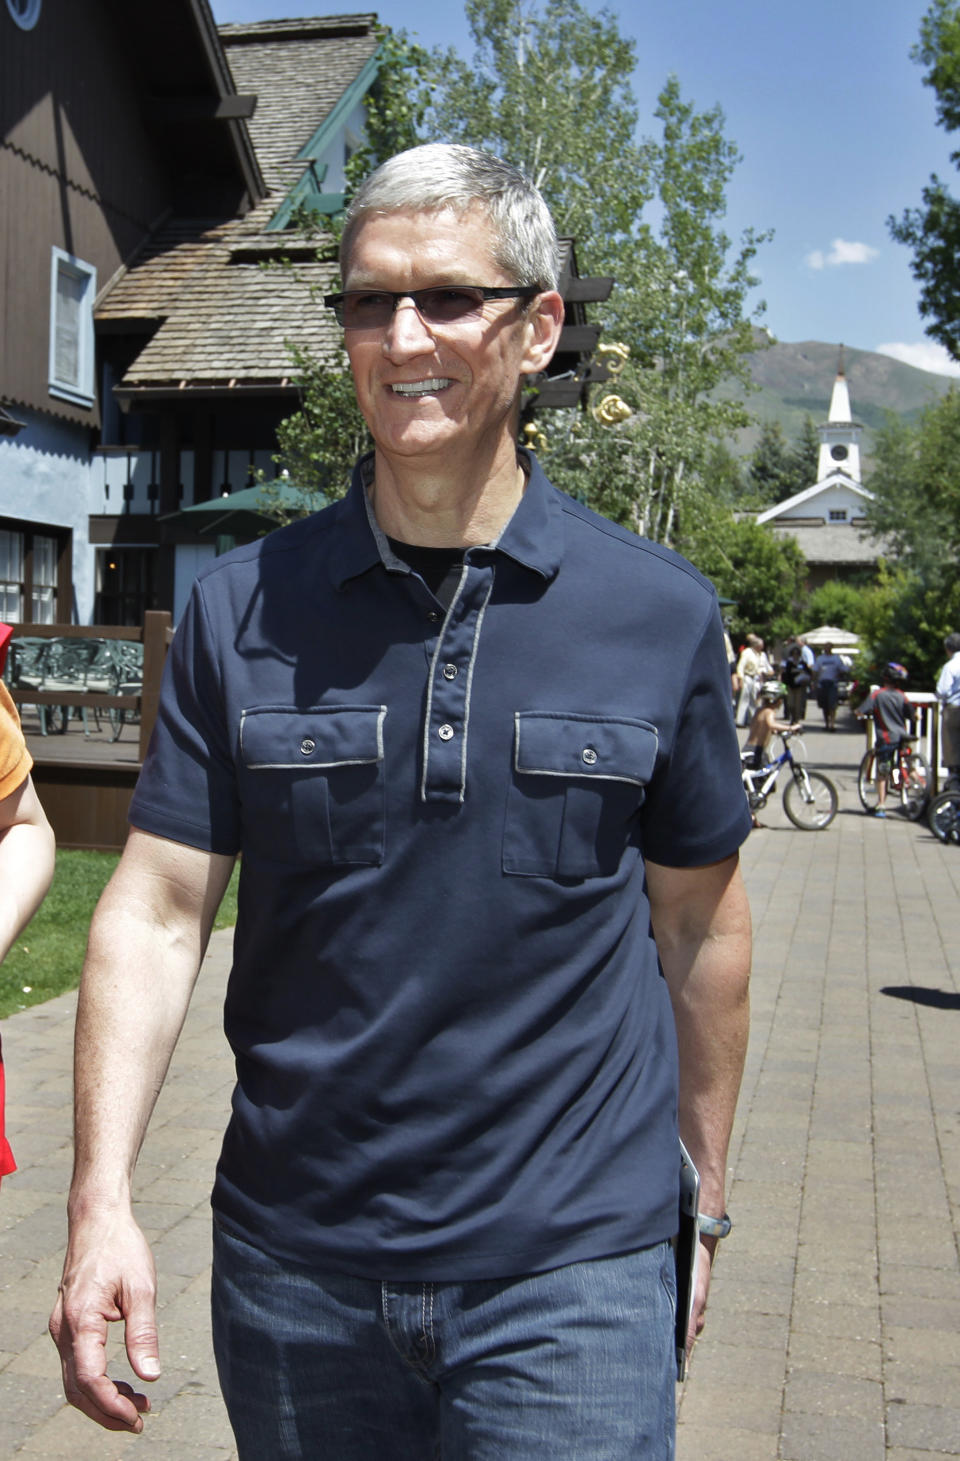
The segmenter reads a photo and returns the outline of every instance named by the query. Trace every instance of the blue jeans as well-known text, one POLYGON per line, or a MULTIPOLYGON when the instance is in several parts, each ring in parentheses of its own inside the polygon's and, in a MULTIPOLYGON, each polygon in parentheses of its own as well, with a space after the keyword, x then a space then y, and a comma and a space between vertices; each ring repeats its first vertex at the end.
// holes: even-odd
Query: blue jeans
POLYGON ((586 1461, 673 1461, 675 1428, 674 1261, 670 1244, 524 1277, 488 1281, 391 1283, 283 1264, 214 1226, 213 1340, 219 1376, 241 1461, 555 1461, 560 1454, 586 1461))

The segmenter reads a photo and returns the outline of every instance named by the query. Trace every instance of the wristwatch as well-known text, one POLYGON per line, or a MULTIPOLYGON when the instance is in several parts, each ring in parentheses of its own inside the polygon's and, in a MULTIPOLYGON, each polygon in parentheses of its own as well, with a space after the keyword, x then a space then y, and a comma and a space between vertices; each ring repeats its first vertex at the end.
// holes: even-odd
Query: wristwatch
POLYGON ((703 1213, 699 1213, 697 1219, 698 1227, 701 1234, 719 1239, 725 1238, 730 1232, 732 1227, 732 1222, 728 1214, 724 1213, 722 1218, 713 1217, 703 1213))

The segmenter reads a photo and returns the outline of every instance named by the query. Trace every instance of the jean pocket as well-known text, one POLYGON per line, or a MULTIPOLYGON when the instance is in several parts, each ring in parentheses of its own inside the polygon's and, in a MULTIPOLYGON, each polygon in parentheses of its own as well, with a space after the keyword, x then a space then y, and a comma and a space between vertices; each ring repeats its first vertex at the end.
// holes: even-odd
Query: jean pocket
POLYGON ((240 774, 245 846, 275 860, 323 865, 357 864, 378 865, 383 862, 385 839, 385 803, 383 725, 386 707, 334 705, 304 709, 299 707, 254 707, 242 711, 240 730, 240 774))
POLYGON ((643 720, 555 712, 521 711, 515 713, 514 766, 507 798, 503 845, 503 871, 514 874, 576 880, 615 873, 632 834, 635 820, 656 762, 658 739, 656 727, 643 720))

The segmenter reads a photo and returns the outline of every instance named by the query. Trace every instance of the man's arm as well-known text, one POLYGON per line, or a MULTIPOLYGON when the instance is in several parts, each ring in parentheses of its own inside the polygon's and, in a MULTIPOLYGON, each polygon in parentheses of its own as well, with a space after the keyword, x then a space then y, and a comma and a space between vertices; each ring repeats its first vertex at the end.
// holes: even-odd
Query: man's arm
POLYGON ((54 836, 35 791, 31 777, 27 776, 20 786, 0 801, 0 964, 15 940, 37 910, 52 880, 55 854, 54 836))
POLYGON ((115 1383, 106 1374, 105 1350, 108 1321, 124 1319, 127 1356, 140 1379, 153 1379, 160 1373, 155 1312, 156 1282, 152 1256, 131 1212, 131 1179, 144 1135, 180 1032, 215 915, 230 876, 234 859, 191 848, 133 829, 118 867, 99 902, 92 922, 79 999, 75 1046, 75 1165, 68 1206, 69 1240, 59 1297, 49 1325, 60 1352, 67 1400, 107 1429, 140 1432, 149 1401, 123 1382, 115 1383))
MULTIPOLYGON (((750 911, 736 855, 707 867, 681 870, 647 862, 647 882, 653 930, 674 1011, 678 1040, 680 1069, 679 1132, 701 1177, 701 1211, 719 1219, 725 1212, 725 1173, 728 1147, 745 1060, 749 1023, 749 981, 751 946, 750 911)), ((701 1235, 701 1246, 709 1260, 700 1264, 691 1338, 702 1329, 716 1238, 701 1235)))

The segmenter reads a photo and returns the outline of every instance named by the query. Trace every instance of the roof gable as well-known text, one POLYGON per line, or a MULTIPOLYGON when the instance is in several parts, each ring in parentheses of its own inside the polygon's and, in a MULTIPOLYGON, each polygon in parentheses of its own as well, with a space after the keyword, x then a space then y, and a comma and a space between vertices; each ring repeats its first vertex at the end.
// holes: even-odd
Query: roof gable
POLYGON ((873 494, 840 471, 838 471, 787 499, 774 505, 757 515, 756 521, 761 524, 789 516, 793 510, 828 492, 834 492, 837 488, 845 489, 849 495, 864 504, 873 500, 873 494))

